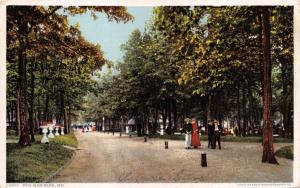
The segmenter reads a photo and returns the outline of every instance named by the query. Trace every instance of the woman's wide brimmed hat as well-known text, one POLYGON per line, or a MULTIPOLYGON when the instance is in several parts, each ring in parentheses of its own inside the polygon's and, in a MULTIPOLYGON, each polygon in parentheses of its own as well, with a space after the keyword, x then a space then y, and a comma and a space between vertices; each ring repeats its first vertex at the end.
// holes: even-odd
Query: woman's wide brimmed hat
POLYGON ((186 122, 190 122, 192 120, 189 118, 185 118, 184 121, 186 122))

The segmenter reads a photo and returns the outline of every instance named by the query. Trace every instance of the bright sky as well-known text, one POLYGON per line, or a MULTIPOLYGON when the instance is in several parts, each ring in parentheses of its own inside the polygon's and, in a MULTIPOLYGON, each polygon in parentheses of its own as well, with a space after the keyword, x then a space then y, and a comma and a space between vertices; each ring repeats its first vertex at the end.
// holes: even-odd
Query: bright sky
POLYGON ((87 40, 95 44, 99 42, 104 53, 105 58, 114 61, 121 60, 123 55, 120 49, 120 45, 126 43, 130 35, 133 30, 138 29, 143 32, 147 21, 150 20, 152 13, 152 7, 128 7, 128 11, 134 16, 134 22, 128 22, 125 24, 121 22, 120 23, 114 22, 109 22, 106 18, 105 14, 99 16, 97 20, 93 20, 90 16, 90 14, 78 15, 73 17, 69 17, 70 24, 79 23, 82 34, 87 40))

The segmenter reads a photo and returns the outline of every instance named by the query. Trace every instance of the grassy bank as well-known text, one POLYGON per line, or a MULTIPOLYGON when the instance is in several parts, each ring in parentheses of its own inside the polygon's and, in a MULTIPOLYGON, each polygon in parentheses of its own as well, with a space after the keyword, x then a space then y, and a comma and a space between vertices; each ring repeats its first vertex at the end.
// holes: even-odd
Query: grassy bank
POLYGON ((56 171, 68 161, 71 157, 74 151, 63 147, 63 145, 68 145, 74 147, 78 145, 77 141, 73 133, 67 135, 56 137, 50 140, 50 144, 41 144, 40 141, 42 137, 41 135, 36 135, 36 141, 30 146, 24 147, 20 147, 17 143, 17 137, 13 135, 9 135, 8 139, 15 140, 15 142, 7 143, 7 152, 6 157, 7 165, 6 169, 7 175, 7 183, 30 182, 41 182, 47 178, 56 171))
MULTIPOLYGON (((260 143, 262 142, 262 138, 260 137, 248 136, 250 137, 244 137, 226 136, 221 136, 221 141, 226 142, 245 142, 260 143)), ((156 134, 154 135, 149 135, 149 138, 157 138, 169 140, 184 140, 185 138, 186 137, 182 134, 183 135, 160 135, 156 134)), ((277 143, 292 143, 293 141, 292 139, 284 138, 274 138, 274 142, 277 143)), ((208 141, 208 137, 209 136, 205 135, 204 136, 200 136, 200 140, 208 141)))
POLYGON ((276 156, 284 158, 291 159, 293 160, 294 156, 294 154, 293 145, 288 145, 290 146, 285 146, 277 150, 275 153, 276 156))

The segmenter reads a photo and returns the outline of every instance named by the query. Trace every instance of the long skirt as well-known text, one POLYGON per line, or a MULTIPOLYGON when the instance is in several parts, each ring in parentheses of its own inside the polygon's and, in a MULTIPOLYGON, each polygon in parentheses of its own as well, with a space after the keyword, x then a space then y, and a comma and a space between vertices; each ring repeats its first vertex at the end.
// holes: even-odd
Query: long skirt
POLYGON ((191 147, 191 133, 186 133, 185 136, 185 148, 191 147))
POLYGON ((200 141, 199 135, 196 131, 192 133, 192 138, 191 145, 196 147, 201 146, 200 141))

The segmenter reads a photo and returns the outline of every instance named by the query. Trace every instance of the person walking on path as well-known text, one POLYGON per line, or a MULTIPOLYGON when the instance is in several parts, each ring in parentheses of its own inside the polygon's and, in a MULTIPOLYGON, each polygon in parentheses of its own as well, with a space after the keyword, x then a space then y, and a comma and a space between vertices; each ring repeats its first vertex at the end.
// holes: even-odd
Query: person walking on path
POLYGON ((213 122, 214 121, 210 120, 208 122, 208 148, 213 148, 213 142, 214 128, 213 122))
POLYGON ((214 138, 213 149, 216 149, 216 143, 218 140, 218 145, 219 149, 221 149, 220 136, 222 129, 221 125, 217 122, 215 122, 214 131, 214 138))
POLYGON ((188 118, 186 118, 185 121, 186 123, 184 127, 185 133, 185 149, 191 149, 191 135, 192 127, 191 120, 188 118))
POLYGON ((194 148, 198 148, 196 147, 201 146, 199 135, 199 128, 197 123, 195 119, 193 119, 192 122, 192 137, 191 144, 194 148))

